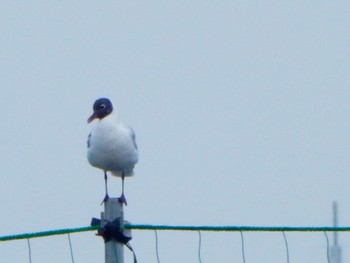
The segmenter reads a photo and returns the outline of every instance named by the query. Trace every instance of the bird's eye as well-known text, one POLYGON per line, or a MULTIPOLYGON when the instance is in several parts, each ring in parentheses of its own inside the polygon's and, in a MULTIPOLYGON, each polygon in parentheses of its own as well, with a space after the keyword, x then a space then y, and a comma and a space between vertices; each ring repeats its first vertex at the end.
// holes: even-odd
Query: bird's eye
POLYGON ((101 104, 100 107, 100 109, 103 109, 107 106, 105 104, 101 104))

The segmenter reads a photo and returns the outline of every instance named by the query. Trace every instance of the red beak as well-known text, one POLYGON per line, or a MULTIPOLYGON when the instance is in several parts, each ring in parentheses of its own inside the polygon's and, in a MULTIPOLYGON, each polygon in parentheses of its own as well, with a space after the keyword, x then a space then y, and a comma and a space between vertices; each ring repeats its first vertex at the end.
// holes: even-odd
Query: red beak
POLYGON ((93 120, 97 118, 97 116, 94 112, 88 119, 87 122, 89 123, 93 121, 93 120))

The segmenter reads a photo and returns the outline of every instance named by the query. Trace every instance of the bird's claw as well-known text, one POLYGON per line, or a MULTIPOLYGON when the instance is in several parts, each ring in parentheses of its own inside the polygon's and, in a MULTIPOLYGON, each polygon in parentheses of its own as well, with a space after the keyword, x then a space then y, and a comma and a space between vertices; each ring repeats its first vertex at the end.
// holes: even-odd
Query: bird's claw
POLYGON ((102 202, 101 201, 101 205, 108 201, 109 197, 108 194, 106 194, 102 202))
POLYGON ((125 204, 127 207, 127 202, 125 197, 123 193, 118 199, 121 204, 125 204))

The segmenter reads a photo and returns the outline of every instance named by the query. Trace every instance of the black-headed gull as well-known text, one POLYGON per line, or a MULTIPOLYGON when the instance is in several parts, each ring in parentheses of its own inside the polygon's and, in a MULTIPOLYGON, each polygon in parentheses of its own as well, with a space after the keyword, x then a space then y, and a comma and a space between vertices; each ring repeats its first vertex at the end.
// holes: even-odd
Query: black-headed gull
POLYGON ((109 199, 107 187, 107 170, 115 176, 121 177, 122 181, 122 193, 119 199, 121 203, 127 204, 124 194, 124 178, 134 174, 133 169, 138 160, 138 150, 135 139, 135 134, 132 128, 121 122, 113 109, 113 104, 108 98, 99 98, 93 105, 93 114, 89 117, 88 122, 89 123, 96 119, 100 119, 96 125, 92 130, 88 137, 87 146, 88 147, 87 156, 89 163, 93 166, 104 170, 105 188, 106 194, 103 202, 109 199))

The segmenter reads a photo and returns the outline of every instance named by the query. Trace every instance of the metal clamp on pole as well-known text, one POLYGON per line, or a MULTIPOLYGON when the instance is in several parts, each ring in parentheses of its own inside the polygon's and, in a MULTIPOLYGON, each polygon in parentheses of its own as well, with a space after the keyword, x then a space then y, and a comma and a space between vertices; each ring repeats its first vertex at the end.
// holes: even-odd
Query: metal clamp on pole
POLYGON ((110 198, 104 202, 105 208, 103 213, 101 213, 101 220, 99 219, 93 218, 91 222, 92 226, 100 225, 101 227, 98 231, 97 235, 103 237, 105 244, 105 263, 124 263, 123 245, 126 245, 132 252, 134 256, 134 263, 137 263, 136 256, 132 248, 128 242, 132 239, 131 237, 131 233, 129 229, 124 229, 123 207, 122 203, 120 203, 118 198, 110 198))
MULTIPOLYGON (((114 220, 115 221, 105 223, 104 226, 99 229, 97 235, 103 237, 105 243, 110 241, 113 239, 118 242, 120 243, 127 244, 132 238, 132 237, 124 235, 120 223, 120 218, 118 218, 114 220)), ((99 219, 93 218, 91 224, 92 226, 101 224, 101 220, 99 219)))

